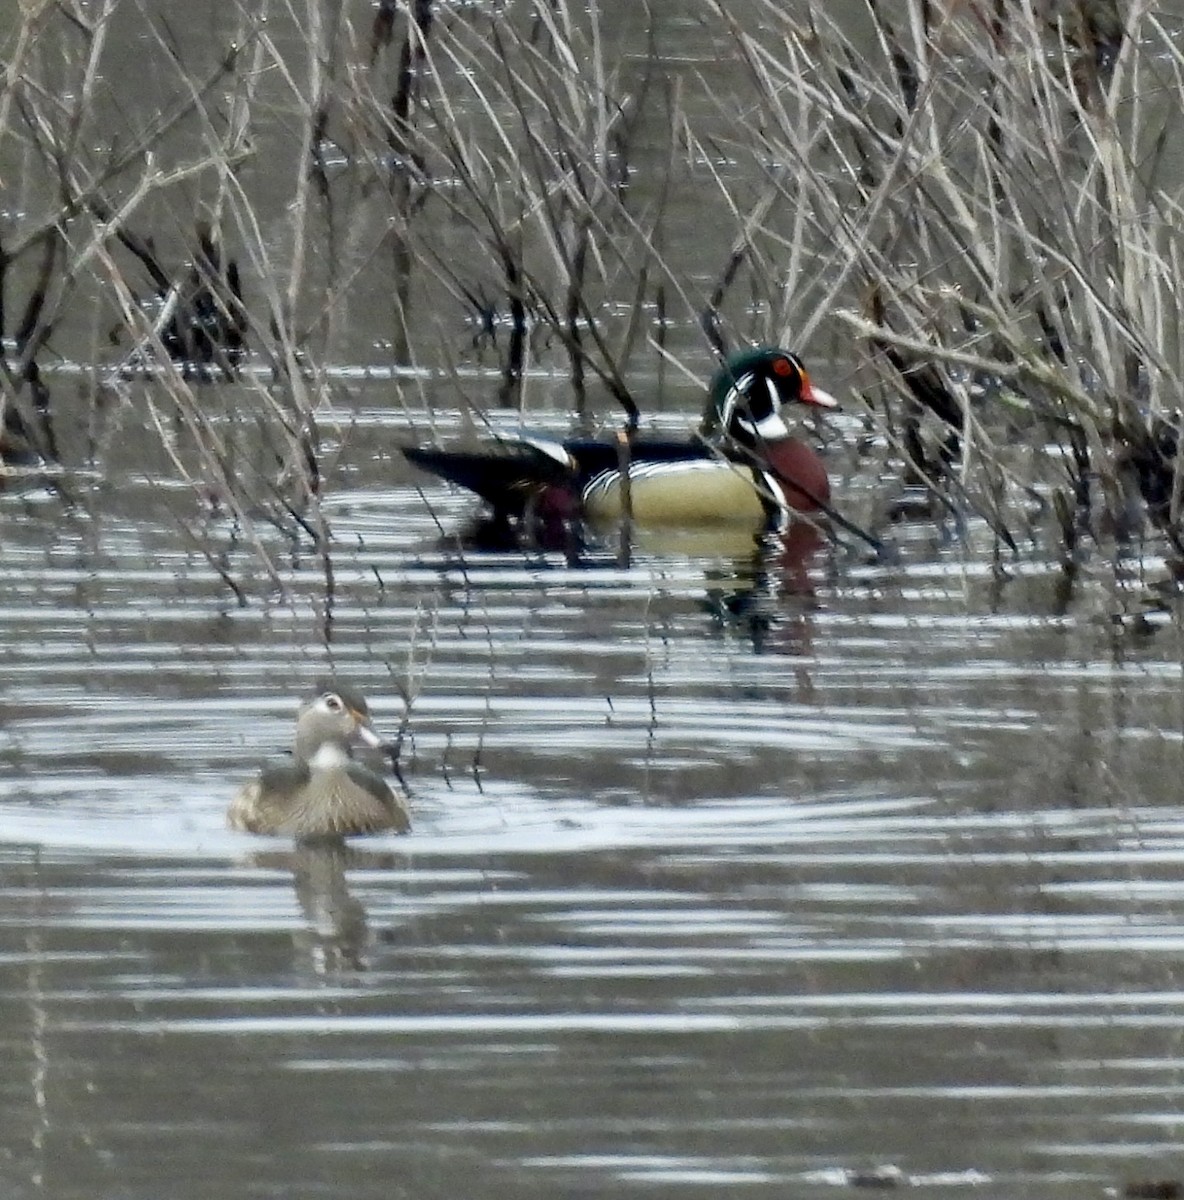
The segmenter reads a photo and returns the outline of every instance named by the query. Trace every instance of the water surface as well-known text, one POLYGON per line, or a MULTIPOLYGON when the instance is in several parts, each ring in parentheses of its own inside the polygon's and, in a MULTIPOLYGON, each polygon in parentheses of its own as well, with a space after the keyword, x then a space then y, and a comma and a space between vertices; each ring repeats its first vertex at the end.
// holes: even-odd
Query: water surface
MULTIPOLYGON (((900 557, 883 563, 853 546, 795 564, 742 539, 636 547, 627 567, 609 542, 574 557, 539 550, 461 551, 471 501, 392 465, 403 427, 376 420, 348 452, 352 486, 329 497, 337 589, 327 645, 317 563, 281 555, 285 593, 240 609, 159 502, 158 486, 128 478, 110 510, 37 489, 6 495, 0 520, 0 653, 5 681, 0 794, 4 1072, 1 1177, 9 1196, 375 1195, 826 1195, 862 1184, 915 1184, 945 1194, 1079 1196, 1173 1174, 1181 1084, 1181 951, 1180 671, 1176 625, 1147 608, 1144 584, 1115 589, 1109 564, 1091 564, 1072 590, 1039 554, 1009 558, 1006 580, 993 573, 989 531, 971 521, 962 542, 924 522, 890 531, 900 557), (233 834, 222 823, 228 797, 258 759, 286 746, 299 693, 332 667, 370 694, 379 725, 393 733, 413 695, 404 760, 416 822, 411 836, 363 839, 340 852, 233 834)), ((211 533, 238 570, 251 561, 230 524, 211 533)), ((189 522, 202 505, 177 499, 189 522)))
MULTIPOLYGON (((324 511, 331 531, 332 589, 307 540, 256 511, 233 515, 197 459, 173 460, 179 417, 153 381, 126 381, 99 413, 68 401, 102 376, 90 310, 59 329, 53 382, 68 470, 0 493, 0 1194, 19 1200, 203 1200, 213 1194, 327 1200, 403 1197, 819 1197, 889 1186, 980 1197, 1100 1197, 1178 1179, 1184 1059, 1181 632, 1155 544, 1121 561, 1092 541, 1074 578, 1062 571, 1039 503, 1008 553, 974 513, 887 523, 901 465, 865 427, 850 348, 826 321, 810 352, 817 379, 849 402, 826 433, 838 508, 891 543, 884 557, 852 538, 815 552, 751 537, 592 538, 580 547, 477 549, 468 537, 475 504, 403 466, 401 441, 463 431, 462 396, 493 407, 496 353, 475 347, 455 298, 416 310, 417 370, 390 372, 390 332, 366 288, 389 299, 389 275, 362 276, 323 379, 324 511), (317 849, 233 833, 223 823, 228 798, 262 758, 287 748, 299 697, 334 671, 367 693, 380 728, 407 727, 402 766, 412 795, 413 833, 317 849)), ((711 23, 655 2, 659 40, 701 132, 743 83, 711 23)), ((673 194, 669 265, 697 296, 710 295, 737 229, 704 219, 721 192, 673 194)), ((287 240, 293 125, 281 103, 245 178, 268 245, 287 240)), ((265 461, 251 416, 269 365, 250 361, 248 403, 233 385, 192 385, 235 470, 265 461)), ((636 356, 647 419, 669 430, 694 423, 695 389, 636 356)), ((528 382, 530 416, 556 432, 571 427, 561 354, 528 382)), ((215 55, 218 12, 196 4, 170 15, 179 43, 215 55)), ((668 111, 641 122, 638 189, 669 153, 668 111)), ((113 93, 160 91, 141 44, 111 36, 131 57, 113 93)), ((685 312, 667 342, 705 375, 711 354, 685 312)), ((746 197, 745 163, 722 154, 712 166, 746 197)), ((184 245, 193 215, 171 213, 155 233, 184 245)), ((303 32, 276 11, 270 33, 298 44, 303 32)), ((751 334, 770 312, 754 299, 751 334)), ((259 84, 290 97, 274 71, 259 84)))

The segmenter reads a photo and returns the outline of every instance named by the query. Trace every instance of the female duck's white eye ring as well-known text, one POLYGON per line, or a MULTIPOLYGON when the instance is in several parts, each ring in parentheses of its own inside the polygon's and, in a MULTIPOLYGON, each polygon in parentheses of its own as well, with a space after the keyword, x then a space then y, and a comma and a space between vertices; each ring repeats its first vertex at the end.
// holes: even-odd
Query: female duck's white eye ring
POLYGON ((344 703, 339 696, 333 693, 326 693, 322 698, 324 705, 330 712, 337 713, 343 711, 345 707, 344 703))

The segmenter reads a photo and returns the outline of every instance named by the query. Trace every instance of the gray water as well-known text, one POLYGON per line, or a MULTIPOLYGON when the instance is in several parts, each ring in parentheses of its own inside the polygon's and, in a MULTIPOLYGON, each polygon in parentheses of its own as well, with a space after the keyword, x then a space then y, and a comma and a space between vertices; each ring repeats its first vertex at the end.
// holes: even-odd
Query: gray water
POLYGON ((158 484, 129 481, 91 516, 46 488, 5 496, 0 534, 0 653, 5 681, 0 802, 3 927, 1 1178, 6 1196, 103 1197, 483 1195, 826 1195, 861 1183, 927 1186, 939 1194, 1082 1196, 1175 1172, 1182 1079, 1180 689, 1178 631, 1165 616, 1114 619, 1145 607, 1142 584, 1116 591, 1105 563, 1066 593, 1055 567, 1021 555, 996 579, 985 527, 943 542, 929 521, 895 531, 899 562, 880 565, 854 549, 820 552, 805 575, 741 545, 638 548, 628 569, 595 545, 578 562, 547 552, 459 552, 472 502, 391 466, 403 428, 362 408, 364 435, 344 436, 352 485, 329 500, 339 584, 329 648, 310 635, 322 590, 315 562, 286 565, 287 598, 240 609, 160 509, 158 484), (331 666, 369 693, 379 726, 393 734, 413 693, 403 765, 412 796, 413 834, 356 840, 345 853, 230 833, 223 824, 227 800, 258 759, 286 747, 298 695, 331 666))
MULTIPOLYGON (((477 549, 469 538, 475 502, 405 468, 398 445, 462 426, 452 361, 465 358, 464 394, 493 397, 500 378, 454 307, 420 313, 421 376, 365 380, 384 360, 384 328, 356 303, 321 422, 335 590, 306 546, 259 517, 247 527, 181 476, 161 447, 142 380, 67 436, 66 471, 7 483, 0 505, 0 1189, 4 1200, 441 1197, 818 1197, 897 1186, 940 1196, 1073 1198, 1167 1190, 1179 1177, 1184 1078, 1184 816, 1179 789, 1184 700, 1178 615, 1156 587, 1166 570, 1154 543, 1117 562, 1091 541, 1075 577, 1064 573, 1039 505, 1010 553, 974 513, 885 523, 897 483, 858 448, 866 433, 841 338, 824 329, 816 378, 850 402, 825 430, 837 507, 891 543, 884 557, 849 536, 811 553, 742 535, 593 540, 577 550, 477 549), (384 733, 407 726, 401 766, 412 797, 413 832, 314 849, 228 831, 225 806, 262 759, 286 750, 300 696, 330 672, 362 688, 384 733), (217 571, 242 583, 242 607, 217 571)), ((730 70, 707 23, 655 5, 672 61, 715 84, 730 70)), ((669 255, 696 287, 710 288, 733 235, 722 221, 669 255)), ((532 417, 558 432, 568 427, 561 378, 532 378, 532 417)), ((93 329, 79 318, 77 354, 50 376, 56 398, 84 391, 93 329)), ((673 381, 657 406, 664 429, 694 423, 695 389, 673 381)), ((217 429, 234 426, 235 387, 194 385, 217 429)), ((191 5, 170 28, 192 49, 221 12, 191 5)), ((711 356, 686 319, 670 335, 702 371, 711 356)), ((284 201, 256 171, 263 211, 284 201)), ((136 91, 135 56, 117 85, 136 91)))

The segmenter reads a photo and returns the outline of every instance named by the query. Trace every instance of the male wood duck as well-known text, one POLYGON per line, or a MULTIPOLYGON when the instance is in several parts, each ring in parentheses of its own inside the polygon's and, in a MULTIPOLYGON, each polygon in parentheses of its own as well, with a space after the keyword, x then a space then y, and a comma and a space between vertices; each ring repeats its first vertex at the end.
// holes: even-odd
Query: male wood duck
POLYGON ((770 346, 733 353, 711 380, 698 435, 680 440, 647 435, 622 435, 616 440, 586 437, 562 440, 520 429, 474 451, 408 447, 403 452, 411 462, 483 497, 500 516, 519 517, 530 511, 548 517, 583 517, 593 522, 618 520, 626 508, 639 526, 788 523, 794 513, 814 512, 829 502, 829 483, 823 462, 811 447, 792 435, 779 409, 790 403, 833 409, 838 401, 813 384, 798 356, 770 346))
POLYGON ((325 689, 302 706, 298 715, 293 760, 266 765, 257 778, 237 792, 227 814, 231 828, 254 833, 292 836, 305 839, 389 831, 408 832, 411 823, 404 795, 396 794, 383 779, 353 758, 352 747, 357 741, 376 748, 385 745, 373 728, 366 700, 357 692, 336 686, 325 689))

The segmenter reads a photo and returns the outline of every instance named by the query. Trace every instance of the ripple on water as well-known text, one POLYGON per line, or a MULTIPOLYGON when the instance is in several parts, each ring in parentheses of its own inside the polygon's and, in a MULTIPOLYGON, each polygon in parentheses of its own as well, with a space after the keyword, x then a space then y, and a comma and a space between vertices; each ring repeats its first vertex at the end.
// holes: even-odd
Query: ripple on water
MULTIPOLYGON (((448 538, 470 506, 445 492, 388 486, 368 462, 334 518, 337 594, 329 643, 322 638, 321 576, 265 531, 286 587, 240 611, 143 493, 81 538, 44 497, 0 545, 0 656, 5 664, 0 776, 0 1019, 10 1068, 0 1086, 8 1127, 33 1130, 0 1166, 20 1182, 48 1172, 63 1197, 102 1195, 112 1177, 148 1196, 159 1178, 97 1164, 158 1161, 229 1194, 311 1180, 326 1195, 371 1195, 373 1178, 469 1195, 476 1176, 515 1196, 732 1189, 770 1197, 894 1183, 987 1195, 1061 1195, 1170 1172, 1184 998, 1173 982, 1184 941, 1178 910, 1184 821, 1176 791, 1182 707, 1171 628, 1116 646, 1100 588, 1055 611, 1041 601, 1049 564, 1018 564, 1010 589, 997 590, 987 553, 951 557, 916 538, 892 569, 836 561, 804 597, 735 553, 638 554, 628 568, 604 551, 592 566, 547 554, 461 555, 448 538), (346 850, 293 846, 227 831, 223 812, 234 787, 290 740, 295 696, 333 665, 369 692, 378 725, 393 734, 412 699, 403 758, 416 822, 412 836, 357 840, 346 850)), ((235 570, 248 560, 227 523, 217 529, 235 570)))

